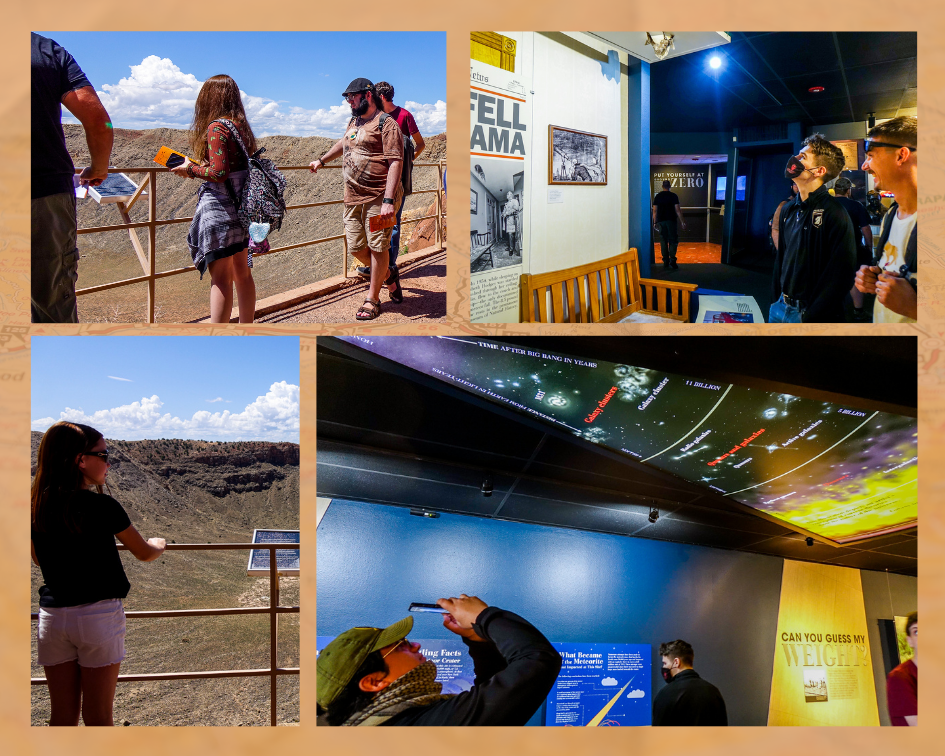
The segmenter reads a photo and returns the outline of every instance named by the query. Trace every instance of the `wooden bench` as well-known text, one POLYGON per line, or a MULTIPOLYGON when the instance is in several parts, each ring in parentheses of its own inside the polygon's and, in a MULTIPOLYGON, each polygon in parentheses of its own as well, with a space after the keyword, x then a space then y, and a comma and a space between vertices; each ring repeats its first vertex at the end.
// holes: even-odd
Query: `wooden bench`
POLYGON ((660 316, 688 323, 690 294, 698 285, 661 280, 640 278, 637 248, 632 248, 627 252, 611 258, 562 270, 534 275, 524 274, 520 279, 523 322, 560 323, 616 323, 634 312, 660 316))

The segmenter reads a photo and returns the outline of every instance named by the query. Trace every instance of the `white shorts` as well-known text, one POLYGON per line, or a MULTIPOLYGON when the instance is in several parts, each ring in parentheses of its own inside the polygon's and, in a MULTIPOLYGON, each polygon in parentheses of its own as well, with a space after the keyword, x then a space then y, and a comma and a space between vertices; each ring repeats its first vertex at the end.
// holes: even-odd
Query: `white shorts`
POLYGON ((77 660, 80 666, 89 668, 102 667, 121 662, 124 658, 125 618, 121 599, 112 599, 71 607, 40 607, 38 629, 38 665, 51 666, 77 660))

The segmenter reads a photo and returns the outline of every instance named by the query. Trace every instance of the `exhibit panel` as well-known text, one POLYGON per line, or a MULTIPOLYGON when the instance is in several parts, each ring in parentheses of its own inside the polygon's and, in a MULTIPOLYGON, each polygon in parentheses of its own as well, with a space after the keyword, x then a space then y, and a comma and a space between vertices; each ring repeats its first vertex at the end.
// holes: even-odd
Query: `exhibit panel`
POLYGON ((830 725, 858 726, 879 724, 861 578, 858 570, 785 560, 782 581, 777 634, 778 646, 774 656, 768 724, 797 726, 830 725))
POLYGON ((537 274, 594 261, 626 251, 627 226, 626 109, 626 56, 589 35, 579 33, 473 32, 472 37, 470 124, 470 318, 472 322, 521 322, 519 284, 521 274, 537 274), (515 54, 500 57, 484 42, 513 50, 515 54))
MULTIPOLYGON (((721 691, 729 710, 730 725, 763 725, 766 720, 772 656, 774 652, 781 565, 779 558, 702 547, 444 513, 434 518, 413 516, 407 508, 336 499, 332 501, 318 528, 318 634, 331 637, 353 626, 385 626, 408 616, 408 604, 466 593, 526 618, 554 644, 645 644, 652 647, 651 657, 625 660, 625 666, 646 666, 609 674, 625 687, 621 708, 646 673, 647 679, 638 690, 657 692, 664 686, 657 651, 660 643, 683 637, 696 648, 695 669, 721 691)), ((413 638, 446 639, 454 637, 440 625, 438 615, 416 615, 413 638)), ((544 722, 540 711, 532 724, 544 722)))

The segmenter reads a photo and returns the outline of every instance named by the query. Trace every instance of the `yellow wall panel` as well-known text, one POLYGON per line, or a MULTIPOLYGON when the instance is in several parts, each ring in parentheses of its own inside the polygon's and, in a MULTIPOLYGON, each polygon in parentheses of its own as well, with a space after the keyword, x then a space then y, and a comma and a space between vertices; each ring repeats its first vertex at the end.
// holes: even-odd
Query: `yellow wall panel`
POLYGON ((785 560, 783 570, 777 636, 769 710, 768 724, 802 726, 833 725, 879 725, 879 721, 860 571, 854 569, 785 560))

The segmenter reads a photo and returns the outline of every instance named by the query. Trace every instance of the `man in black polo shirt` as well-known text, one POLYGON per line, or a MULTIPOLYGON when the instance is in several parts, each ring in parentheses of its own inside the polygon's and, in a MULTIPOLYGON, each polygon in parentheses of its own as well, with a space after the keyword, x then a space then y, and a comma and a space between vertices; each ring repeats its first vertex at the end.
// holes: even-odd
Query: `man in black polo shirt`
POLYGON ((778 248, 772 282, 773 302, 769 311, 769 323, 841 322, 845 320, 843 306, 845 296, 853 284, 856 268, 856 247, 852 221, 844 208, 827 190, 825 183, 839 176, 844 166, 843 152, 818 133, 804 139, 802 152, 788 160, 784 176, 793 180, 798 189, 798 194, 791 203, 784 206, 780 215, 778 248))
POLYGON ((669 191, 672 184, 668 181, 662 181, 662 191, 656 194, 653 201, 653 223, 660 236, 661 254, 664 268, 671 268, 677 271, 676 254, 678 243, 678 236, 676 224, 676 219, 678 218, 683 230, 686 230, 677 195, 669 191))
POLYGON ((660 690, 653 702, 653 726, 728 726, 727 715, 724 700, 716 687, 699 676, 692 667, 694 655, 691 645, 681 639, 661 644, 659 651, 662 661, 661 673, 667 685, 660 690))
POLYGON ((83 124, 91 158, 90 163, 79 176, 81 185, 99 186, 106 177, 113 141, 112 123, 94 89, 73 57, 54 41, 33 33, 31 40, 31 322, 78 322, 75 291, 78 257, 77 241, 76 198, 73 180, 74 166, 66 147, 61 121, 62 104, 83 124))
MULTIPOLYGON (((858 268, 864 265, 868 266, 872 264, 872 233, 869 214, 864 205, 852 199, 851 195, 853 184, 849 178, 841 177, 834 182, 834 196, 842 204, 849 214, 854 227, 854 233, 856 241, 857 261, 858 268)), ((864 294, 857 289, 855 285, 850 291, 854 307, 854 318, 856 322, 869 322, 869 316, 864 310, 864 294)))

